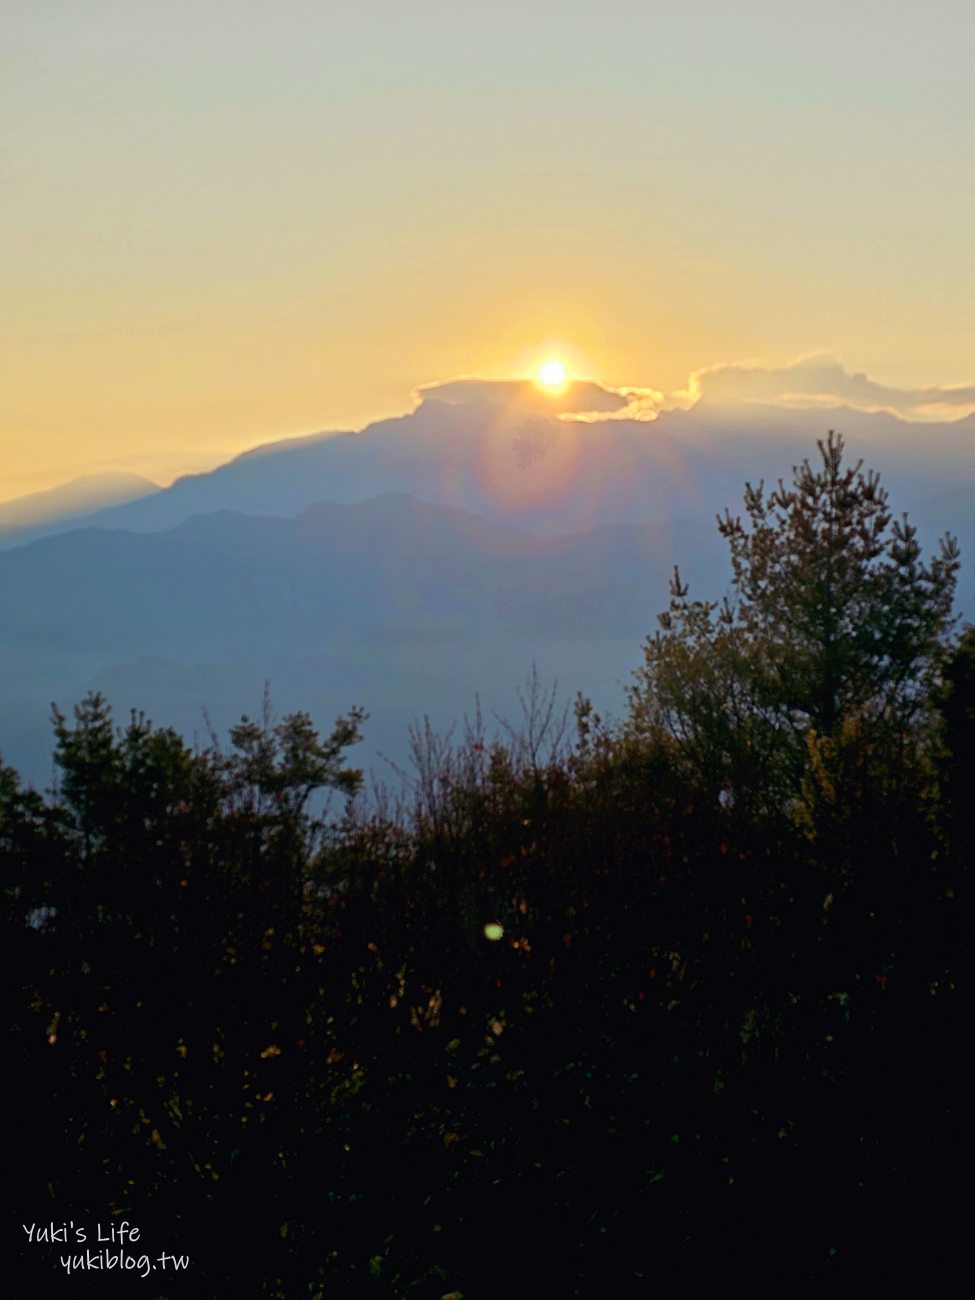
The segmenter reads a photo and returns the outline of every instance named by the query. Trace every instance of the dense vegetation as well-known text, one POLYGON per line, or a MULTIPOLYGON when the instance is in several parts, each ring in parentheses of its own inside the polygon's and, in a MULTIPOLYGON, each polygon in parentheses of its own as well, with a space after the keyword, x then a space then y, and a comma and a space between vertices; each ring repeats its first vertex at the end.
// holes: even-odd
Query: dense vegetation
MULTIPOLYGON (((0 766, 0 825, 12 1062, 7 1119, 29 1136, 31 1155, 15 1169, 17 1222, 130 1220, 152 1247, 191 1255, 188 1275, 128 1284, 125 1294, 306 1297, 644 1294, 677 1276, 681 1293, 716 1276, 745 1285, 829 1284, 921 1263, 935 1281, 963 1221, 953 1184, 964 1171, 965 1045, 975 681, 975 633, 957 631, 950 612, 959 556, 949 539, 926 565, 907 521, 894 522, 876 477, 843 465, 841 440, 831 437, 788 487, 747 489, 745 518, 719 521, 732 553, 733 595, 720 606, 693 601, 675 573, 670 610, 646 645, 623 724, 607 727, 580 698, 571 729, 534 677, 525 687, 523 725, 490 738, 477 718, 457 742, 417 730, 414 771, 403 795, 364 797, 343 756, 363 718, 354 711, 323 741, 304 715, 240 723, 228 749, 195 750, 136 715, 120 730, 97 695, 55 722, 59 788, 42 798, 0 766)), ((59 1251, 25 1247, 19 1296, 46 1290, 59 1251)))

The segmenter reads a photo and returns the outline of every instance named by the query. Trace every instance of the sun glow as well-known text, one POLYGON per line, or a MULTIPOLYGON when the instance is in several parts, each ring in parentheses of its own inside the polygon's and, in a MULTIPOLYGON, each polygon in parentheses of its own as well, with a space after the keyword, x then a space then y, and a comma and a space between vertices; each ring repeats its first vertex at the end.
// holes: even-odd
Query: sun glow
POLYGON ((556 359, 548 359, 538 369, 538 380, 543 386, 553 389, 562 386, 566 380, 566 371, 564 365, 556 359))

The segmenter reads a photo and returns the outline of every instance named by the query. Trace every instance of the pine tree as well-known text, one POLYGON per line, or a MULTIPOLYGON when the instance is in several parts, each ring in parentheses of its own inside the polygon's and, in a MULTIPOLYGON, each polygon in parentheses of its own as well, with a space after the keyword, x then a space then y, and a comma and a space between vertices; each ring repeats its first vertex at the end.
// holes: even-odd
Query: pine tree
POLYGON ((833 779, 825 768, 885 766, 888 774, 903 775, 930 734, 932 688, 951 642, 953 597, 960 557, 954 539, 945 535, 936 554, 925 563, 915 529, 905 517, 894 519, 877 473, 843 465, 843 437, 832 432, 818 444, 821 464, 814 469, 808 460, 793 471, 793 481, 766 494, 763 483, 745 485, 745 520, 726 511, 717 524, 730 549, 733 596, 721 602, 691 600, 675 569, 669 610, 660 617, 661 629, 645 643, 644 660, 630 693, 630 726, 638 731, 655 726, 677 739, 690 772, 709 795, 780 799, 798 791, 804 778, 833 779))

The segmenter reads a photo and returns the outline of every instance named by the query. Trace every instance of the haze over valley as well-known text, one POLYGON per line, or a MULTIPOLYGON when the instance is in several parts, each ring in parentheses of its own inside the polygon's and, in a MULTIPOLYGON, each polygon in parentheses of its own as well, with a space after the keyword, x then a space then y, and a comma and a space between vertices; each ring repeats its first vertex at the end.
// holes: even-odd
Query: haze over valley
MULTIPOLYGON (((974 416, 928 423, 855 406, 790 408, 781 403, 706 399, 646 417, 641 394, 570 381, 550 391, 532 380, 507 383, 470 380, 426 387, 414 411, 352 432, 326 433, 257 447, 206 473, 179 478, 167 489, 127 477, 91 480, 4 507, 0 574, 5 606, 0 659, 5 684, 0 711, 5 757, 41 786, 50 780, 48 705, 69 709, 89 688, 104 691, 122 720, 133 707, 205 741, 204 711, 220 733, 259 703, 268 680, 276 711, 306 708, 324 722, 356 703, 370 712, 358 761, 382 774, 380 753, 405 763, 410 725, 427 715, 444 731, 473 711, 478 695, 489 719, 517 714, 517 690, 533 665, 566 702, 581 690, 604 712, 619 712, 644 637, 655 628, 675 563, 694 594, 719 599, 731 579, 714 517, 727 506, 738 513, 745 481, 787 474, 833 426, 846 434, 850 453, 881 472, 895 511, 907 510, 929 550, 946 530, 959 536, 964 558, 975 553, 974 416)), ((960 580, 961 608, 972 608, 971 563, 960 580)))

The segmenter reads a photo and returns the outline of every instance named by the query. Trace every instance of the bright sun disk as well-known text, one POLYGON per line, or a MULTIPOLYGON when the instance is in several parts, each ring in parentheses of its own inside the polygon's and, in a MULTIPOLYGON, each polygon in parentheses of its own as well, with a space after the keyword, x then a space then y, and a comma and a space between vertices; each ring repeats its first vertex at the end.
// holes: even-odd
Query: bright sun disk
POLYGON ((566 381, 566 373, 564 365, 556 359, 550 359, 543 363, 540 368, 538 374, 539 381, 547 387, 557 387, 566 381))

